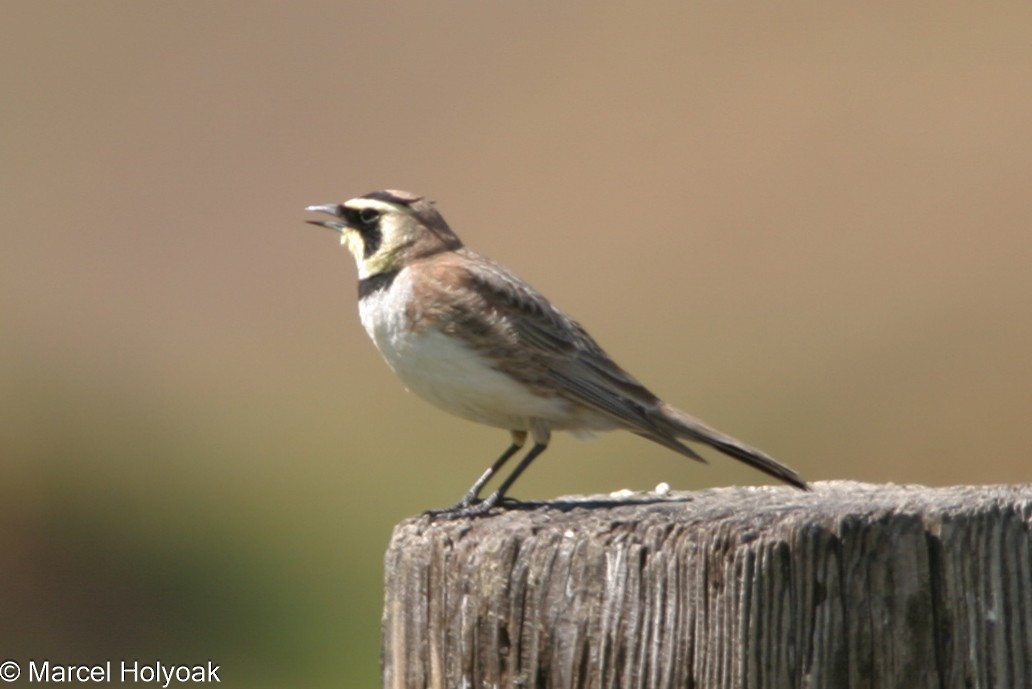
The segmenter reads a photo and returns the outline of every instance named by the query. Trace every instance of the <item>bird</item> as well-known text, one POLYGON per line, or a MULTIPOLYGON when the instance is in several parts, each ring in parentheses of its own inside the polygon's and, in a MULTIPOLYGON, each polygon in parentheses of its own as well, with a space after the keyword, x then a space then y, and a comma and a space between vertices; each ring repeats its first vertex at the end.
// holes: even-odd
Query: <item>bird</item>
POLYGON ((358 304, 361 323, 384 359, 408 390, 431 404, 458 417, 509 431, 511 442, 453 507, 435 513, 450 518, 484 514, 507 503, 506 496, 515 481, 548 446, 554 430, 590 436, 598 432, 622 428, 696 461, 707 461, 683 441, 699 442, 801 490, 810 488, 800 475, 763 452, 717 430, 659 398, 612 359, 579 323, 506 267, 466 247, 433 204, 423 196, 387 188, 337 203, 307 206, 306 211, 327 214, 334 218, 305 221, 335 231, 356 262, 358 273, 358 304), (481 498, 484 487, 531 439, 533 444, 496 490, 481 498))

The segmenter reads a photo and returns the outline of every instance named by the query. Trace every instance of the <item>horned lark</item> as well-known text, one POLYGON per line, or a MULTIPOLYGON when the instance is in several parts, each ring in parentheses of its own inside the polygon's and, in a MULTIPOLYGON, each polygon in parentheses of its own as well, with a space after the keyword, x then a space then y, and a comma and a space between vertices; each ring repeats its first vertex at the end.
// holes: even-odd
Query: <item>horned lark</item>
POLYGON ((760 451, 719 432, 661 400, 616 364, 580 325, 507 269, 465 247, 430 201, 407 192, 385 189, 337 204, 310 206, 305 210, 329 214, 336 219, 307 221, 336 231, 357 262, 360 321, 386 361, 410 391, 443 410, 466 419, 510 431, 512 443, 477 480, 457 505, 443 512, 453 516, 486 512, 498 504, 521 473, 547 448, 552 431, 592 432, 623 428, 695 460, 705 461, 681 439, 703 443, 794 486, 808 488, 798 474, 760 451), (534 445, 494 492, 481 501, 480 493, 492 476, 524 446, 529 435, 534 445))

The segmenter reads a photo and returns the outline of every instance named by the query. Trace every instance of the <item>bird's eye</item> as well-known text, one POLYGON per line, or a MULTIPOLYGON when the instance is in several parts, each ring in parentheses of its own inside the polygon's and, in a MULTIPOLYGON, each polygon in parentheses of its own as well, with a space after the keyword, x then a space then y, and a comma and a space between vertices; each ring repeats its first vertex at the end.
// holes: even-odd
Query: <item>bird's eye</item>
POLYGON ((369 208, 360 210, 358 216, 360 221, 365 224, 374 224, 379 219, 380 215, 379 211, 369 208))

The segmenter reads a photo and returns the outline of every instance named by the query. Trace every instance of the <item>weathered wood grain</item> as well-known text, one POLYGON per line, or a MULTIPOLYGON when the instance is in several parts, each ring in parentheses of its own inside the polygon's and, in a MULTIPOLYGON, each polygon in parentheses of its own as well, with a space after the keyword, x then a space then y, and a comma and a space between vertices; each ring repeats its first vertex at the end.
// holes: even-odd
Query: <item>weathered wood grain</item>
POLYGON ((483 518, 442 522, 419 516, 397 526, 387 555, 383 647, 385 688, 571 687, 608 689, 711 688, 959 689, 1032 687, 1032 485, 931 488, 834 482, 817 484, 811 494, 788 488, 731 488, 621 500, 576 498, 523 506, 483 518))

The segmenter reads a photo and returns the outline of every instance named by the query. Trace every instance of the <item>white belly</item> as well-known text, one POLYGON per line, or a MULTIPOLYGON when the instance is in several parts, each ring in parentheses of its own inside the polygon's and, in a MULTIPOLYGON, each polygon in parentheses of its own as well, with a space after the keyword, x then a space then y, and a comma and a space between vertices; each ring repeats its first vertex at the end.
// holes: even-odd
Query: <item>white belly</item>
POLYGON ((415 334, 408 327, 404 314, 407 288, 400 275, 394 285, 380 293, 368 296, 359 304, 362 323, 387 362, 409 390, 442 410, 472 421, 510 430, 531 430, 531 419, 543 420, 556 430, 576 428, 582 426, 570 414, 577 414, 568 401, 558 398, 547 398, 534 394, 515 380, 491 367, 475 352, 460 340, 432 327, 415 334))

